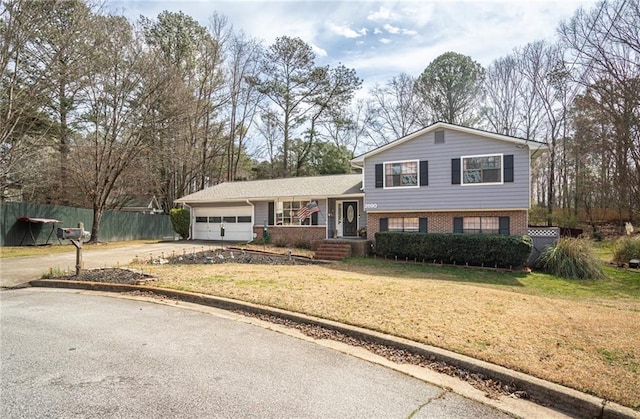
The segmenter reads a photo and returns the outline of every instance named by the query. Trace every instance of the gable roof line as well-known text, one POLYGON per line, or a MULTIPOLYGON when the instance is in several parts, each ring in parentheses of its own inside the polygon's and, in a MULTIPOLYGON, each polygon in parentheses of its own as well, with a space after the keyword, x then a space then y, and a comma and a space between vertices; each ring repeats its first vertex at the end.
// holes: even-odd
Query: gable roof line
POLYGON ((349 174, 303 177, 276 179, 266 179, 246 181, 223 182, 182 197, 173 202, 179 203, 202 202, 226 202, 252 200, 256 201, 265 200, 281 197, 312 198, 325 197, 362 196, 362 173, 349 174))
POLYGON ((362 163, 365 159, 381 152, 434 130, 441 128, 445 128, 470 134, 478 135, 502 141, 515 143, 521 145, 525 145, 534 150, 547 149, 547 144, 534 140, 529 140, 522 138, 504 135, 474 128, 438 121, 426 127, 400 138, 355 157, 350 162, 358 168, 358 163, 362 163))

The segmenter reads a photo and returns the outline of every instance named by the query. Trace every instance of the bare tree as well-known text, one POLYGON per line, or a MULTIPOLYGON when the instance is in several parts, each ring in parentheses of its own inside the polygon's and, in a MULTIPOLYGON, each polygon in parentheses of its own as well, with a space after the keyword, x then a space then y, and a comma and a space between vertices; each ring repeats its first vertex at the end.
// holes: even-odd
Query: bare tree
POLYGON ((383 86, 376 84, 369 92, 370 97, 368 110, 369 114, 369 134, 372 145, 379 146, 391 142, 433 122, 429 120, 427 115, 421 114, 420 98, 417 93, 416 80, 406 73, 401 73, 390 80, 383 86))
POLYGON ((256 40, 250 39, 243 33, 231 34, 227 50, 226 81, 229 98, 227 135, 227 140, 225 149, 226 161, 226 174, 225 179, 230 181, 235 180, 238 176, 239 165, 246 152, 248 136, 256 117, 261 97, 255 85, 249 81, 257 76, 262 52, 261 46, 256 40))
POLYGON ((165 74, 171 75, 173 88, 162 101, 157 103, 156 111, 161 121, 153 140, 154 145, 149 163, 157 180, 158 193, 165 209, 171 208, 175 199, 186 194, 203 188, 218 181, 224 172, 225 128, 223 113, 228 101, 224 88, 223 55, 222 44, 224 40, 215 38, 223 35, 224 18, 213 16, 210 32, 193 18, 182 13, 164 12, 160 14, 156 20, 142 19, 141 23, 147 44, 159 55, 159 66, 165 74))
POLYGON ((495 60, 487 69, 484 81, 485 85, 484 89, 486 93, 485 102, 483 109, 483 114, 491 131, 513 136, 518 134, 523 124, 521 111, 523 102, 520 92, 524 79, 519 68, 517 55, 513 53, 502 58, 495 60))
POLYGON ((47 145, 47 133, 52 129, 52 122, 42 110, 43 93, 48 85, 48 76, 50 63, 36 67, 31 66, 36 59, 32 54, 38 28, 46 27, 47 16, 41 13, 36 4, 28 1, 4 1, 0 6, 0 180, 0 201, 6 198, 13 199, 9 191, 15 186, 22 187, 33 171, 33 164, 40 156, 48 154, 41 149, 47 145))
POLYGON ((559 31, 561 42, 570 49, 574 61, 582 70, 576 81, 587 88, 588 106, 595 110, 602 125, 609 127, 607 149, 612 151, 612 160, 615 169, 611 175, 611 186, 616 192, 617 207, 620 221, 626 219, 633 220, 640 216, 637 204, 637 198, 640 193, 640 24, 640 2, 636 0, 601 1, 591 10, 579 9, 571 19, 560 26, 559 31))
POLYGON ((95 19, 93 37, 95 51, 90 58, 91 71, 82 93, 86 99, 87 112, 80 131, 82 135, 73 148, 73 161, 69 166, 73 171, 75 181, 86 197, 93 211, 93 221, 91 229, 91 242, 98 242, 101 219, 105 210, 118 206, 118 185, 124 183, 124 177, 145 150, 157 103, 162 99, 168 84, 166 77, 158 73, 156 55, 145 49, 141 38, 125 18, 116 16, 101 16, 95 19))

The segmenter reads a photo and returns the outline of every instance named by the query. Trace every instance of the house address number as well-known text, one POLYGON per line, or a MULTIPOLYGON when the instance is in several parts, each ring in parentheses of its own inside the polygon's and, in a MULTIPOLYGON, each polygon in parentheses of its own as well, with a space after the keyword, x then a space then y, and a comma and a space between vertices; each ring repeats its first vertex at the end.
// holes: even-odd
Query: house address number
POLYGON ((377 208, 377 203, 366 203, 365 205, 364 203, 364 208, 367 209, 373 209, 377 208))

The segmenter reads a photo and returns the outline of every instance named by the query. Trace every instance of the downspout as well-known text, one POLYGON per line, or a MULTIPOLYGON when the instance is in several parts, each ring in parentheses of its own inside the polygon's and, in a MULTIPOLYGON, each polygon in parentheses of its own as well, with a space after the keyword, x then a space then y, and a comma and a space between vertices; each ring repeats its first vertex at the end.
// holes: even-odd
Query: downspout
POLYGON ((325 240, 328 239, 329 239, 329 221, 330 216, 329 209, 329 197, 326 197, 326 206, 325 215, 326 213, 325 220, 325 240))
POLYGON ((252 218, 253 222, 251 230, 251 240, 249 241, 253 241, 254 237, 252 236, 255 234, 253 230, 255 223, 255 206, 256 205, 252 204, 247 198, 246 203, 252 207, 252 218))
POLYGON ((192 240, 192 231, 194 224, 194 217, 192 209, 188 204, 184 203, 182 204, 189 209, 190 214, 190 218, 189 235, 187 239, 188 240, 192 240))

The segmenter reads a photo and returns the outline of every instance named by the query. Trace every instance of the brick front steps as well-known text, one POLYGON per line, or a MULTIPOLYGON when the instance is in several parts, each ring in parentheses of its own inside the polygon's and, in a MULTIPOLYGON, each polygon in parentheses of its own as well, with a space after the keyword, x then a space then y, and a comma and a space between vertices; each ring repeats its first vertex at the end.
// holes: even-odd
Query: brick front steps
POLYGON ((340 261, 352 255, 351 245, 347 243, 334 242, 328 241, 324 241, 318 248, 315 253, 314 259, 321 260, 331 260, 340 261))

